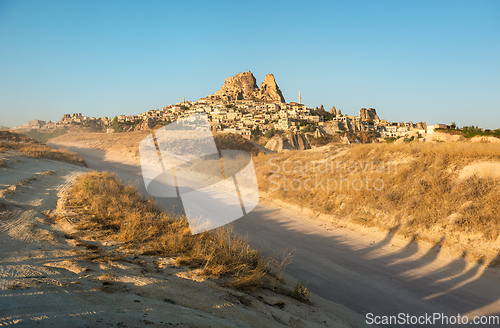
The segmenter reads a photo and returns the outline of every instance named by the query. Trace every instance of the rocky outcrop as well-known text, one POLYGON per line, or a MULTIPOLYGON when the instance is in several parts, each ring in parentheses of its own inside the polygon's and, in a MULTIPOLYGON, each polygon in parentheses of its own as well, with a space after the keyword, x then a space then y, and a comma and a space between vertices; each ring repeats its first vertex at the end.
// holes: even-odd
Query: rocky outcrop
POLYGON ((332 106, 331 111, 330 109, 330 114, 332 114, 334 116, 338 115, 337 114, 337 112, 335 106, 332 106))
POLYGON ((266 143, 265 148, 269 149, 276 152, 282 152, 285 150, 294 150, 294 149, 290 143, 286 140, 280 136, 276 136, 266 143))
POLYGON ((347 144, 354 143, 361 143, 361 139, 355 134, 351 133, 344 133, 344 134, 341 140, 342 142, 347 144))
POLYGON ((465 141, 465 138, 461 135, 454 135, 442 132, 436 132, 429 134, 424 138, 424 142, 450 142, 465 141))
POLYGON ((157 125, 156 120, 150 117, 144 120, 134 128, 134 131, 139 131, 148 130, 153 128, 157 125))
POLYGON ((487 142, 496 143, 500 143, 500 139, 494 136, 476 136, 470 139, 470 141, 474 143, 477 142, 487 142))
POLYGON ((208 97, 209 98, 229 102, 246 99, 251 99, 255 92, 259 90, 257 85, 256 80, 252 73, 249 71, 247 72, 240 73, 235 76, 231 76, 225 79, 224 85, 214 94, 208 97))
POLYGON ((294 149, 299 150, 311 149, 309 142, 303 133, 290 133, 288 138, 289 142, 294 149))
POLYGON ((302 150, 311 149, 309 141, 304 133, 298 132, 290 132, 288 135, 288 139, 284 138, 280 136, 276 136, 266 143, 265 148, 278 152, 281 152, 285 150, 302 150))
POLYGON ((275 79, 273 74, 267 74, 264 80, 261 84, 260 89, 257 96, 261 101, 270 102, 278 102, 285 103, 285 100, 283 96, 281 91, 276 83, 275 79))
POLYGON ((379 118, 376 113, 376 110, 373 108, 365 109, 367 108, 361 108, 359 112, 359 116, 361 120, 361 121, 378 120, 379 120, 379 118))
POLYGON ((415 128, 418 129, 423 130, 427 130, 427 127, 425 122, 417 122, 415 128))
POLYGON ((342 122, 338 121, 329 121, 324 127, 324 131, 327 133, 332 134, 336 133, 336 132, 345 130, 344 124, 342 122))
POLYGON ((277 102, 286 103, 282 93, 277 84, 273 75, 271 74, 267 74, 259 89, 254 76, 250 71, 247 71, 227 78, 220 90, 209 96, 205 99, 227 102, 231 102, 239 100, 253 100, 267 102, 277 102))
POLYGON ((345 123, 345 130, 352 133, 353 132, 356 130, 356 125, 355 125, 350 121, 352 120, 347 120, 345 123))
POLYGON ((315 132, 314 135, 315 138, 320 138, 324 136, 326 134, 318 127, 315 132))

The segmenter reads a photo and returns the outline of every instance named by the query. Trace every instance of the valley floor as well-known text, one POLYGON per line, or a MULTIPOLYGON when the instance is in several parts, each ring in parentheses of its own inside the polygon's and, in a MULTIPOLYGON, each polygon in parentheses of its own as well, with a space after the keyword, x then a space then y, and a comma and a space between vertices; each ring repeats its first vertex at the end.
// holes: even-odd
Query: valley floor
POLYGON ((90 240, 81 240, 68 236, 75 231, 77 218, 62 208, 60 199, 77 176, 89 169, 50 160, 25 158, 12 152, 5 152, 0 155, 4 159, 0 172, 0 326, 113 327, 167 327, 171 326, 194 327, 350 327, 349 320, 345 321, 321 307, 322 299, 313 297, 313 306, 272 292, 260 290, 248 293, 221 287, 214 281, 197 275, 197 271, 174 265, 175 259, 141 255, 133 252, 126 254, 116 254, 113 250, 118 246, 114 243, 90 240), (99 254, 93 252, 97 248, 103 251, 99 254))
MULTIPOLYGON (((420 315, 439 313, 449 316, 465 315, 471 320, 476 316, 500 316, 500 279, 498 268, 489 268, 482 264, 471 262, 442 246, 442 242, 432 243, 419 242, 390 233, 384 233, 375 229, 342 225, 325 216, 319 216, 295 206, 266 199, 265 195, 261 195, 261 202, 254 210, 232 224, 234 232, 247 236, 253 244, 268 249, 283 247, 295 250, 295 257, 286 270, 290 282, 303 280, 314 295, 321 297, 330 313, 347 314, 348 321, 355 327, 365 326, 365 316, 369 313, 376 315, 397 315, 401 313, 420 315)), ((138 160, 111 155, 97 150, 74 147, 72 151, 77 151, 93 169, 115 171, 119 177, 142 188, 140 164, 138 160)), ((158 199, 159 205, 169 209, 182 209, 182 204, 173 199, 158 199)))

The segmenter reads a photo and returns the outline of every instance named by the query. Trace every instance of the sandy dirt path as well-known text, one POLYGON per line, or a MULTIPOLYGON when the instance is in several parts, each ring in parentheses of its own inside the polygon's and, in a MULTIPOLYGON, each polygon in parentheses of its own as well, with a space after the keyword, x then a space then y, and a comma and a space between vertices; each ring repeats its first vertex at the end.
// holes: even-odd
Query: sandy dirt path
POLYGON ((78 217, 62 208, 60 198, 78 175, 89 170, 83 168, 55 161, 29 159, 10 153, 2 153, 2 158, 6 160, 0 168, 0 326, 37 327, 223 327, 353 327, 346 322, 316 306, 307 305, 285 296, 266 291, 250 294, 218 286, 213 280, 198 276, 199 271, 173 265, 175 259, 140 255, 132 251, 128 254, 114 254, 117 243, 80 239, 76 227, 78 217), (94 254, 97 247, 100 255, 94 254))
MULTIPOLYGON (((397 315, 401 313, 419 316, 427 314, 441 313, 447 316, 465 315, 472 321, 474 317, 483 315, 500 316, 500 274, 497 269, 485 267, 453 256, 439 245, 419 244, 373 230, 340 228, 326 219, 309 216, 286 204, 266 203, 261 202, 256 209, 232 224, 236 232, 248 236, 253 243, 271 249, 282 246, 296 250, 296 256, 287 271, 290 281, 302 280, 307 282, 312 292, 329 301, 340 304, 364 317, 369 313, 380 316, 397 315)), ((74 148, 95 169, 110 169, 118 173, 121 178, 136 183, 144 192, 138 160, 119 158, 94 150, 74 148)), ((182 209, 182 204, 176 199, 158 200, 163 207, 182 209)))

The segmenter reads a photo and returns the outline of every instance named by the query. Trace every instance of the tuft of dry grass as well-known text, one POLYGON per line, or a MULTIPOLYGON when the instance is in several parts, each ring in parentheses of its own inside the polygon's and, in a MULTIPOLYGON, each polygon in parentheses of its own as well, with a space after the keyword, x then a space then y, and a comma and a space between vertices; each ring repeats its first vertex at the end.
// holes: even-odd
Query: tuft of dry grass
POLYGON ((290 293, 290 296, 295 299, 304 301, 305 300, 308 298, 309 298, 310 294, 309 290, 306 287, 305 283, 301 281, 297 282, 296 283, 296 284, 290 293))
POLYGON ((290 152, 256 157, 255 161, 260 190, 266 192, 270 198, 276 199, 321 213, 332 215, 341 221, 382 228, 387 231, 395 231, 406 236, 425 239, 424 236, 446 236, 449 243, 492 243, 500 241, 500 186, 498 178, 473 176, 467 179, 458 180, 459 172, 470 163, 487 161, 498 162, 500 157, 500 145, 495 144, 449 143, 410 143, 406 144, 365 144, 331 147, 328 152, 290 152), (337 181, 337 187, 327 191, 326 183, 329 179, 337 181), (330 169, 325 170, 310 163, 325 163, 327 157, 330 169), (315 185, 315 178, 324 182, 324 189, 315 185), (288 181, 286 190, 283 183, 284 177, 288 181), (366 179, 372 182, 368 189, 366 179), (376 179, 378 190, 372 184, 376 179), (352 188, 355 180, 357 188, 352 188), (295 179, 294 186, 290 184, 295 179))
POLYGON ((86 166, 86 165, 82 158, 77 154, 66 149, 61 149, 57 150, 52 148, 45 144, 39 142, 26 136, 8 131, 0 131, 0 151, 12 150, 21 152, 24 156, 32 158, 44 158, 82 166, 86 166))
POLYGON ((68 193, 65 207, 82 214, 80 229, 92 231, 99 237, 124 242, 127 247, 139 249, 142 254, 169 256, 179 256, 177 263, 189 265, 193 268, 201 267, 206 275, 226 277, 228 285, 236 288, 266 286, 275 283, 280 273, 272 274, 273 270, 282 270, 290 258, 284 253, 275 257, 267 258, 250 246, 244 238, 235 235, 226 227, 195 235, 191 234, 187 220, 184 216, 175 216, 159 210, 152 199, 143 199, 135 187, 126 185, 114 176, 106 172, 91 172, 79 178, 68 193))

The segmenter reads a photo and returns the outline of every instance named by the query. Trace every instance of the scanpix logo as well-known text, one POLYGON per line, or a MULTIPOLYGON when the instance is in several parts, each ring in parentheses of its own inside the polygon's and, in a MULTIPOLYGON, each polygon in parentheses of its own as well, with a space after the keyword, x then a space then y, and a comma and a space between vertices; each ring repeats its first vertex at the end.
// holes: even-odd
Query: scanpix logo
POLYGON ((171 123, 157 130, 142 140, 139 149, 143 177, 147 192, 154 197, 180 197, 193 235, 222 226, 236 220, 252 210, 257 206, 259 199, 256 176, 253 162, 249 153, 237 150, 218 150, 215 143, 206 114, 197 114, 171 123))

